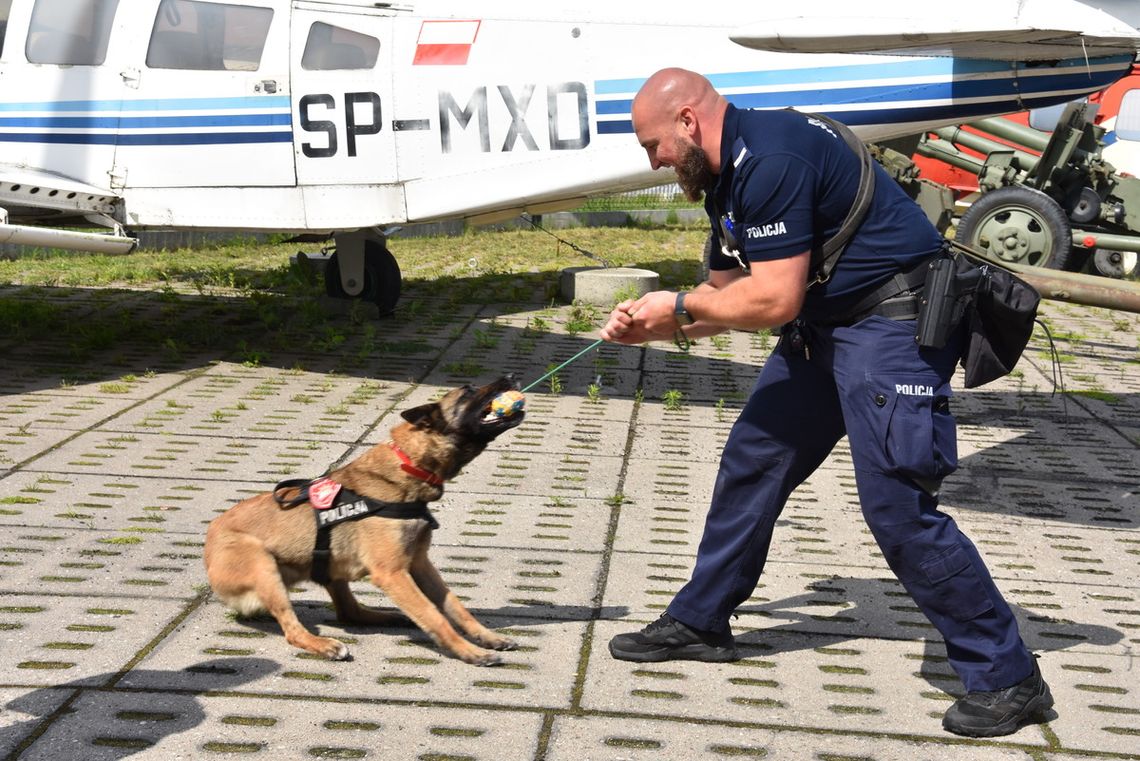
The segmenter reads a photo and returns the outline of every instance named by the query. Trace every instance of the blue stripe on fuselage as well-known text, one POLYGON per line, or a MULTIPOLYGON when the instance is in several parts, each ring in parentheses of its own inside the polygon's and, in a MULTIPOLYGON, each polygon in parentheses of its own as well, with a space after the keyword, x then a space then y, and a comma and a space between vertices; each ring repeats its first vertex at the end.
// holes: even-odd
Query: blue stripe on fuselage
MULTIPOLYGON (((1076 96, 1054 94, 1058 91, 1088 92, 1108 86, 1127 71, 1132 59, 1126 55, 1091 60, 1075 59, 1044 65, 949 59, 920 59, 889 63, 787 70, 742 72, 707 75, 717 89, 753 87, 758 91, 726 94, 726 98, 740 108, 777 108, 828 104, 832 107, 823 113, 852 125, 970 118, 1003 110, 1013 111, 1065 102, 1076 96), (896 82, 849 87, 819 88, 810 84, 939 75, 953 78, 935 82, 915 83, 896 82), (921 101, 980 99, 986 99, 981 103, 942 103, 923 106, 921 101), (875 109, 843 110, 839 104, 881 104, 875 109), (800 90, 763 91, 770 86, 806 85, 800 90), (1119 64, 1120 70, 1092 71, 1090 65, 1102 66, 1119 64), (968 78, 975 75, 1008 72, 1009 77, 968 78), (914 105, 890 107, 902 101, 919 101, 914 105)), ((594 90, 598 96, 626 95, 630 97, 595 101, 595 112, 598 117, 617 116, 625 119, 597 119, 597 134, 633 133, 629 115, 633 96, 646 79, 597 80, 594 90)))
POLYGON ((112 133, 0 133, 0 142, 12 142, 58 144, 140 146, 179 145, 206 145, 272 143, 292 142, 292 132, 257 132, 249 133, 217 132, 209 133, 118 134, 112 133))
MULTIPOLYGON (((873 125, 899 123, 952 120, 957 121, 968 121, 971 117, 992 115, 996 112, 1010 112, 1054 105, 1072 100, 1071 96, 1046 95, 1041 97, 1015 98, 970 104, 953 103, 934 106, 909 106, 898 108, 881 108, 869 110, 845 110, 837 108, 819 112, 850 126, 873 125)), ((622 120, 598 121, 597 134, 634 134, 632 122, 629 118, 622 120)))
MULTIPOLYGON (((945 99, 971 99, 1020 94, 1025 95, 1062 90, 1081 90, 1091 85, 1095 90, 1098 83, 1109 84, 1117 78, 1113 72, 1099 73, 1100 78, 1091 78, 1086 72, 1033 77, 950 81, 816 89, 790 90, 727 94, 726 98, 739 108, 767 108, 794 107, 821 103, 880 103, 887 105, 901 101, 927 101, 945 99)), ((597 115, 622 115, 630 113, 633 98, 616 100, 596 101, 597 115)))
POLYGON ((0 132, 0 142, 60 144, 141 146, 152 145, 201 145, 279 143, 292 141, 291 129, 257 132, 212 132, 142 133, 137 130, 160 129, 264 127, 291 127, 291 97, 278 95, 228 98, 175 98, 124 100, 80 100, 0 103, 0 129, 79 130, 114 130, 114 132, 0 132), (135 116, 122 115, 149 111, 158 113, 135 116), (33 112, 36 116, 16 116, 33 112))
POLYGON ((235 115, 211 114, 192 116, 155 116, 139 117, 93 116, 13 117, 0 117, 0 128, 88 129, 159 129, 181 127, 287 126, 291 124, 291 115, 287 113, 270 114, 245 114, 235 115))
POLYGON ((255 96, 228 98, 180 98, 121 100, 80 100, 0 103, 0 112, 26 112, 30 111, 49 113, 149 111, 236 110, 253 110, 284 109, 287 113, 292 109, 290 96, 255 96))

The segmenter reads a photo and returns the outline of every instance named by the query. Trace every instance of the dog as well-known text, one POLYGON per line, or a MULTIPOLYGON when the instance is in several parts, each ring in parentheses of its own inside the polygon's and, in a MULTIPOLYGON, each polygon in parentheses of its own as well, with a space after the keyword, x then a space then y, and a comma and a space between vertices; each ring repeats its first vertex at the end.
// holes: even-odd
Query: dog
POLYGON ((501 661, 496 651, 515 649, 515 642, 483 626, 449 589, 427 555, 436 523, 426 505, 441 498, 445 483, 483 451, 492 440, 523 422, 525 411, 496 417, 490 405, 502 392, 518 391, 519 385, 510 374, 479 388, 468 385, 448 392, 441 400, 401 412, 403 421, 391 429, 391 441, 377 446, 320 479, 282 481, 275 489, 239 502, 209 523, 203 552, 207 576, 215 595, 244 617, 267 610, 278 622, 289 644, 335 661, 349 658, 348 647, 338 640, 313 634, 299 622, 288 597, 288 589, 301 580, 313 578, 329 592, 339 621, 363 625, 407 624, 407 618, 424 630, 442 650, 472 665, 492 665, 501 661), (405 615, 360 606, 348 584, 367 575, 405 615), (318 524, 332 524, 319 532, 318 524))

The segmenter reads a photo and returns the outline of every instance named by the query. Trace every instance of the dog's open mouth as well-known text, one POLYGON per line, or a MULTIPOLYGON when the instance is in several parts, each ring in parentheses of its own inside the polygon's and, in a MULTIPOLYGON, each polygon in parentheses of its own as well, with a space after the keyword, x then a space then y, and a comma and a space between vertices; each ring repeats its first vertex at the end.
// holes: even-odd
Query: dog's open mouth
POLYGON ((513 377, 507 376, 487 390, 491 393, 484 399, 480 411, 480 427, 486 432, 500 433, 521 423, 525 415, 525 398, 513 377))

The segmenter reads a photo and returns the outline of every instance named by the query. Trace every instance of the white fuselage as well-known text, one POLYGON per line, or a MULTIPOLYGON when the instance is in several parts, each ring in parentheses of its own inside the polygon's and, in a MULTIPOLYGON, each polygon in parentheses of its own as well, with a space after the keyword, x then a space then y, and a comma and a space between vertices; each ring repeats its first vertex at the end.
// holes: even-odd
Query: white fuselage
POLYGON ((35 14, 36 0, 12 0, 0 60, 0 167, 83 184, 117 197, 113 217, 126 228, 193 228, 280 231, 349 230, 393 223, 463 217, 479 220, 572 205, 584 197, 670 182, 673 175, 653 174, 631 130, 630 100, 648 74, 667 65, 702 71, 732 101, 742 107, 817 110, 846 122, 868 141, 906 135, 925 128, 1070 99, 1103 87, 1128 70, 1129 55, 1024 65, 943 57, 771 53, 749 49, 728 40, 741 19, 739 3, 676 4, 650 16, 642 11, 659 5, 590 2, 558 9, 513 3, 422 3, 406 9, 377 3, 293 0, 121 0, 107 23, 105 53, 99 63, 57 63, 90 52, 70 47, 77 28, 55 29, 35 14))

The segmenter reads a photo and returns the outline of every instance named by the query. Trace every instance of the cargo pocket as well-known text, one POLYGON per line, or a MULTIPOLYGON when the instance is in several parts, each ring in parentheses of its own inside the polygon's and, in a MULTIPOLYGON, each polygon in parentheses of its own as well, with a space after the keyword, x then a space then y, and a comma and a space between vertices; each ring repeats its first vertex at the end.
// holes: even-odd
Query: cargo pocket
POLYGON ((968 554, 960 547, 955 546, 935 557, 920 564, 933 593, 935 606, 943 614, 959 622, 970 621, 994 608, 986 587, 979 578, 968 554))
POLYGON ((939 480, 952 473, 958 466, 955 422, 950 409, 950 389, 935 376, 893 373, 888 376, 868 376, 868 392, 876 411, 876 433, 881 445, 884 470, 914 479, 939 480))

